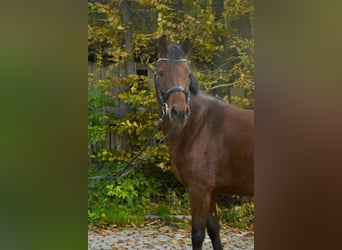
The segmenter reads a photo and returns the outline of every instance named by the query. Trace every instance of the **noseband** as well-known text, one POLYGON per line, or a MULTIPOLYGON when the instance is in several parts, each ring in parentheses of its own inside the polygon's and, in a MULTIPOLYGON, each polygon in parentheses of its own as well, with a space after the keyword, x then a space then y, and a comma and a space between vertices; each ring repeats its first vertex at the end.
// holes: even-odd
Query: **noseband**
MULTIPOLYGON (((190 100, 190 91, 185 89, 181 86, 175 86, 167 90, 166 93, 163 93, 160 88, 159 78, 158 73, 155 73, 155 86, 159 96, 162 106, 163 115, 166 115, 168 112, 168 106, 167 101, 169 97, 172 93, 179 92, 185 93, 184 94, 186 98, 186 103, 189 104, 190 100)), ((157 60, 157 64, 161 61, 170 61, 178 63, 179 62, 188 62, 188 60, 187 59, 183 59, 173 60, 166 58, 160 58, 157 60)), ((188 83, 190 86, 190 77, 188 83)))

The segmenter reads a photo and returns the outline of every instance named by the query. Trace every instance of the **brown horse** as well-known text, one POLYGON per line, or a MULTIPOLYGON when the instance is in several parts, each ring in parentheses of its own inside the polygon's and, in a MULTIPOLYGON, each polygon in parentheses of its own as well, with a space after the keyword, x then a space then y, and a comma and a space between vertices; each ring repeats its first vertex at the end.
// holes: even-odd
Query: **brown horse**
POLYGON ((250 110, 244 110, 228 104, 201 91, 198 83, 191 71, 188 61, 191 49, 190 42, 187 38, 182 45, 167 45, 166 37, 162 36, 159 43, 158 58, 156 69, 155 82, 157 97, 159 101, 160 112, 166 117, 162 126, 164 134, 172 131, 166 142, 169 148, 172 168, 176 176, 189 192, 192 218, 192 249, 202 249, 206 227, 214 249, 223 249, 219 233, 219 223, 216 210, 216 193, 223 193, 252 196, 254 192, 253 150, 254 138, 253 132, 254 126, 254 112, 250 110))

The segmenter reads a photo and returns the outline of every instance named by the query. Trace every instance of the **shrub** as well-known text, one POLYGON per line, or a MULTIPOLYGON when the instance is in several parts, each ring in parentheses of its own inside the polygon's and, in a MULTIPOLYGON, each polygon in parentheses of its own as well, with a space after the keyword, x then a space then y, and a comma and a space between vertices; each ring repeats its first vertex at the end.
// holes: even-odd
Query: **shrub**
POLYGON ((219 212, 223 220, 225 220, 230 225, 234 227, 241 228, 250 228, 251 226, 254 222, 254 203, 252 202, 250 203, 245 203, 241 205, 236 205, 228 209, 228 208, 219 209, 219 212))

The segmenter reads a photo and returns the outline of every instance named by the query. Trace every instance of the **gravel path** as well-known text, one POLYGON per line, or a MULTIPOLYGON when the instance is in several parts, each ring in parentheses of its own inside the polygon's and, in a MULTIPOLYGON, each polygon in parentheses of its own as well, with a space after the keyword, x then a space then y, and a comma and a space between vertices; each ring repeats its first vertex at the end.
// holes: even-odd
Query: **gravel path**
MULTIPOLYGON (((121 228, 109 228, 105 229, 93 228, 88 228, 88 250, 112 250, 155 249, 172 250, 176 249, 187 250, 191 250, 191 228, 189 224, 183 229, 177 228, 176 226, 158 222, 157 224, 153 222, 141 227, 135 227, 123 229, 121 228)), ((253 232, 244 230, 231 228, 223 225, 221 228, 221 238, 224 249, 234 250, 241 249, 245 249, 250 250, 254 249, 254 236, 253 232)), ((207 234, 203 246, 203 250, 207 250, 212 249, 211 242, 207 234)))

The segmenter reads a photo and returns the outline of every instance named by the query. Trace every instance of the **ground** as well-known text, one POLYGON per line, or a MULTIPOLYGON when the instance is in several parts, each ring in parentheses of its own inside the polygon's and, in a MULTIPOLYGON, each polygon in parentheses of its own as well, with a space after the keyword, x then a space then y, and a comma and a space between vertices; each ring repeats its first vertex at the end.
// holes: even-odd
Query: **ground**
MULTIPOLYGON (((176 249, 191 250, 191 228, 189 224, 183 224, 182 227, 159 220, 154 220, 150 222, 140 226, 133 225, 128 228, 119 228, 115 226, 102 228, 89 226, 88 231, 88 250, 102 250, 145 249, 155 249, 172 250, 176 249)), ((231 250, 244 249, 250 250, 254 249, 254 235, 253 231, 232 228, 223 224, 221 227, 221 237, 223 248, 231 250)), ((206 236, 203 247, 203 250, 207 250, 212 249, 212 245, 208 236, 206 236)))

